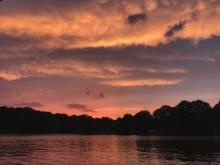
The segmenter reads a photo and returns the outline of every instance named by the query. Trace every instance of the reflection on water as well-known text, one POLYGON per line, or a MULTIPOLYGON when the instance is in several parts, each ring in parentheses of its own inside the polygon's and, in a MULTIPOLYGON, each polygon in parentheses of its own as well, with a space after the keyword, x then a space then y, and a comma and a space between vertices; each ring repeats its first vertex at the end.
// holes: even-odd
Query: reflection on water
POLYGON ((177 137, 149 137, 127 136, 86 136, 64 135, 50 135, 46 136, 0 136, 0 164, 5 165, 62 165, 135 165, 158 164, 196 164, 200 165, 205 164, 220 164, 220 138, 209 138, 189 137, 185 138, 177 137))

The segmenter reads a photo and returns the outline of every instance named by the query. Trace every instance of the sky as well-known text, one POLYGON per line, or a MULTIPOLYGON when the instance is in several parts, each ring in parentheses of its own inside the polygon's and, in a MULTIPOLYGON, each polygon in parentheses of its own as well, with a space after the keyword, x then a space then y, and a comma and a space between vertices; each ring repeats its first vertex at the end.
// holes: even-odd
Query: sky
POLYGON ((134 114, 141 110, 148 110, 152 112, 164 104, 175 105, 182 100, 193 100, 202 99, 214 105, 220 98, 220 73, 220 0, 61 0, 6 0, 2 0, 0 4, 0 105, 26 107, 30 107, 55 113, 66 113, 72 115, 87 114, 96 117, 107 116, 115 118, 126 113, 134 114))

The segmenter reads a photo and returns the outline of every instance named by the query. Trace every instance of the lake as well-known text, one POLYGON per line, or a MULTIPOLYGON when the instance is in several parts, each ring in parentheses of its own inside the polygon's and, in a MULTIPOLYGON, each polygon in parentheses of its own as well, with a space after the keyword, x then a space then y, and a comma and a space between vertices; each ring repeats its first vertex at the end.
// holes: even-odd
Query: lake
POLYGON ((102 136, 59 135, 38 135, 29 136, 15 135, 11 136, 5 135, 0 135, 0 165, 76 165, 131 165, 178 164, 196 164, 200 165, 207 164, 220 164, 220 138, 216 137, 208 138, 210 137, 153 137, 149 136, 145 137, 139 136, 118 136, 114 135, 102 136))

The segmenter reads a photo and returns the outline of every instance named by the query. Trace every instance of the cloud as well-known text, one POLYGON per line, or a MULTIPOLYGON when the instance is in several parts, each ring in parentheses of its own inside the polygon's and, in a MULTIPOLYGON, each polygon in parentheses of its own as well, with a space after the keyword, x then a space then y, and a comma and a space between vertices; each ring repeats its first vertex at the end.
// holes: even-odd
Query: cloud
POLYGON ((19 74, 21 73, 12 72, 4 71, 0 71, 0 78, 6 80, 10 81, 17 80, 21 78, 23 77, 19 74))
MULTIPOLYGON (((189 41, 181 40, 173 42, 169 44, 162 44, 156 47, 140 45, 138 46, 131 46, 119 48, 108 48, 102 47, 98 48, 62 49, 38 51, 28 52, 32 55, 23 57, 23 55, 19 58, 15 53, 11 53, 11 58, 5 58, 0 60, 0 78, 10 81, 16 81, 24 79, 55 77, 64 78, 66 77, 78 79, 92 80, 97 84, 112 86, 111 83, 102 83, 107 81, 114 82, 116 85, 118 81, 137 80, 164 80, 168 81, 177 80, 184 80, 188 77, 191 78, 191 75, 195 69, 195 66, 200 67, 200 65, 207 65, 207 63, 218 63, 217 58, 210 53, 210 49, 206 45, 211 41, 213 46, 212 50, 218 51, 219 36, 214 38, 200 43, 196 47, 189 41)), ((143 83, 142 81, 143 86, 159 86, 157 83, 155 84, 147 82, 143 83)), ((162 86, 166 86, 166 82, 164 82, 162 86)), ((138 85, 138 82, 133 83, 138 85)))
MULTIPOLYGON (((156 46, 162 43, 166 44, 172 42, 166 37, 174 36, 183 39, 189 39, 195 41, 203 40, 211 37, 220 35, 219 25, 219 21, 220 14, 219 9, 220 3, 214 0, 210 1, 201 0, 189 1, 170 0, 158 1, 139 0, 135 1, 131 0, 125 1, 114 1, 116 0, 100 1, 90 0, 81 2, 79 1, 57 1, 53 2, 49 0, 45 2, 41 0, 37 3, 33 1, 22 0, 18 6, 15 0, 10 0, 12 1, 3 3, 0 18, 0 33, 16 38, 32 38, 38 47, 50 49, 65 48, 108 47, 117 47, 125 45, 143 44, 145 45, 156 46), (187 23, 181 20, 191 20, 194 13, 197 17, 187 23), (129 26, 141 22, 140 26, 129 26), (128 21, 125 23, 125 18, 128 21)), ((26 42, 26 48, 36 45, 26 42)))
POLYGON ((147 18, 145 13, 136 13, 138 14, 129 15, 127 18, 129 24, 136 24, 136 23, 145 21, 146 19, 147 18))
POLYGON ((77 103, 70 103, 72 104, 67 104, 66 106, 67 108, 76 110, 81 112, 90 113, 95 113, 96 111, 90 108, 86 105, 77 103))
POLYGON ((104 81, 103 84, 105 84, 118 87, 136 87, 151 86, 149 87, 158 86, 164 86, 175 85, 180 83, 184 80, 175 80, 159 79, 132 79, 134 80, 128 79, 130 80, 116 80, 108 81, 104 81))
POLYGON ((119 49, 111 48, 97 48, 75 49, 60 49, 52 51, 39 51, 27 52, 26 56, 19 57, 12 52, 9 58, 3 58, 0 62, 0 78, 11 81, 25 78, 44 77, 50 76, 71 77, 91 78, 96 79, 105 79, 107 78, 116 79, 121 77, 134 76, 140 73, 141 74, 150 76, 150 74, 185 74, 188 72, 186 68, 169 65, 164 65, 164 63, 155 63, 156 61, 160 61, 165 58, 168 59, 168 55, 162 56, 158 54, 150 53, 150 51, 156 51, 152 47, 138 46, 130 46, 132 47, 117 48, 119 49), (31 53, 30 58, 27 54, 31 53))
POLYGON ((44 104, 40 102, 24 102, 16 104, 13 106, 18 107, 26 107, 39 108, 43 108, 44 106, 44 104))
POLYGON ((179 22, 179 23, 172 26, 170 26, 168 30, 165 34, 166 37, 173 37, 175 34, 176 33, 184 29, 185 26, 187 22, 186 21, 183 21, 179 22))

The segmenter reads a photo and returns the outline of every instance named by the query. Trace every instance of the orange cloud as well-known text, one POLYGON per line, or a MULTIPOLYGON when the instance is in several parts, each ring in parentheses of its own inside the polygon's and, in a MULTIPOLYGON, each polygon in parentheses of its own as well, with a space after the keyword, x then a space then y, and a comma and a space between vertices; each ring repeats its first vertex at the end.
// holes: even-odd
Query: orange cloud
POLYGON ((166 33, 170 26, 173 26, 181 21, 187 21, 186 25, 173 36, 173 39, 177 37, 186 39, 199 40, 208 38, 214 35, 220 35, 219 16, 220 18, 220 5, 215 0, 211 1, 199 0, 194 4, 190 1, 167 0, 161 1, 160 6, 156 0, 145 1, 130 1, 116 2, 120 5, 111 4, 107 7, 104 3, 109 3, 109 1, 105 2, 96 1, 88 4, 76 10, 70 8, 64 11, 64 9, 58 12, 54 9, 38 12, 37 13, 25 12, 16 15, 4 13, 0 16, 0 32, 12 36, 20 37, 25 36, 41 39, 42 40, 38 43, 40 47, 52 48, 63 47, 67 48, 102 47, 107 47, 137 44, 142 44, 154 46, 160 43, 166 43, 172 41, 164 35, 166 33), (131 25, 127 23, 128 15, 143 13, 145 17, 146 21, 141 21, 131 25))
POLYGON ((137 66, 131 66, 127 65, 123 66, 119 66, 116 64, 105 64, 101 65, 98 63, 93 62, 89 62, 85 60, 80 60, 58 59, 60 60, 47 58, 40 58, 36 60, 34 59, 27 62, 20 63, 16 63, 5 69, 0 69, 0 78, 11 81, 29 77, 41 77, 52 76, 71 77, 94 78, 102 80, 108 79, 115 80, 121 79, 120 78, 125 75, 128 74, 136 75, 134 74, 141 72, 150 73, 173 74, 181 74, 179 75, 186 74, 188 71, 182 68, 158 66, 152 67, 145 66, 141 67, 137 66))
POLYGON ((158 86, 175 85, 180 83, 184 80, 178 80, 180 79, 175 80, 161 79, 135 79, 131 80, 118 80, 108 81, 104 81, 103 84, 111 85, 112 86, 124 87, 128 87, 145 86, 158 86))
POLYGON ((18 73, 6 71, 0 71, 0 78, 11 81, 16 80, 22 78, 22 76, 18 73))

